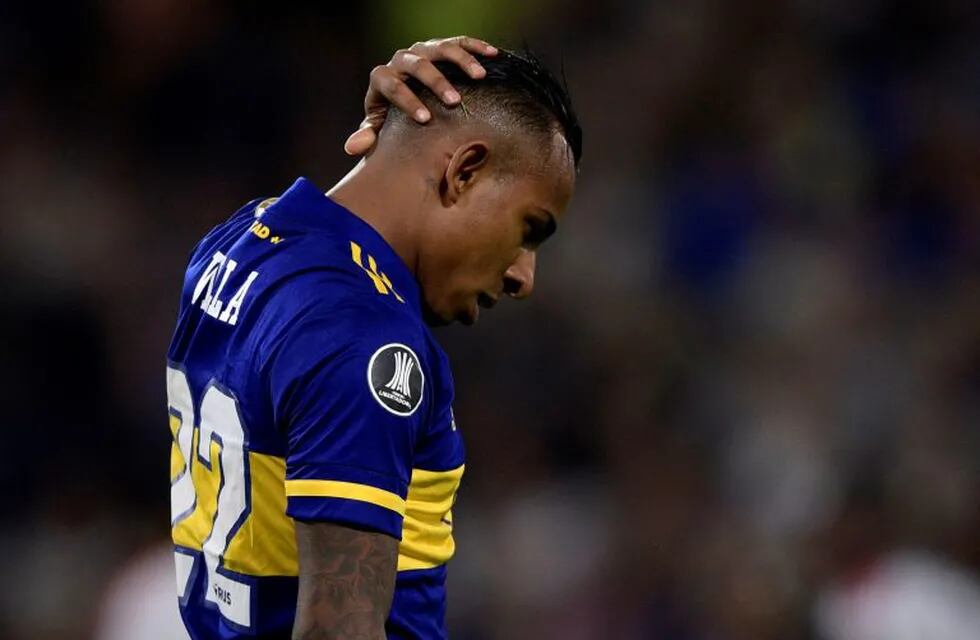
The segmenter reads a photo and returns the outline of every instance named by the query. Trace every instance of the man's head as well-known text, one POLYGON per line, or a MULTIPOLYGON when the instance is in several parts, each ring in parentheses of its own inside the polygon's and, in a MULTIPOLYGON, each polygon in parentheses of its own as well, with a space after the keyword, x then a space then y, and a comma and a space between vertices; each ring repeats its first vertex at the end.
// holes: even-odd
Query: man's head
POLYGON ((416 274, 422 289, 428 320, 435 324, 459 320, 469 325, 477 320, 479 306, 491 306, 503 294, 522 299, 533 290, 537 247, 555 231, 572 194, 581 150, 581 131, 564 87, 531 56, 502 51, 495 57, 478 57, 486 72, 485 79, 473 80, 453 64, 436 63, 439 69, 462 96, 461 106, 449 109, 419 83, 409 84, 434 116, 429 124, 419 125, 395 109, 389 112, 375 154, 417 174, 422 195, 416 274))

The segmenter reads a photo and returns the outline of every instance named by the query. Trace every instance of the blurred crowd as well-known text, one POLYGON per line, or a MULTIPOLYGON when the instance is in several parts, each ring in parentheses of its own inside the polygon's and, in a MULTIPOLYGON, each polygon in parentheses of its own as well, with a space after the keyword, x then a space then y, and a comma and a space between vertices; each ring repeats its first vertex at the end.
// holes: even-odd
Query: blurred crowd
POLYGON ((577 193, 559 234, 541 252, 535 297, 496 308, 476 328, 437 331, 455 367, 457 420, 467 442, 468 466, 455 515, 458 554, 450 568, 449 626, 456 639, 977 640, 980 634, 980 27, 971 2, 624 0, 597 2, 230 3, 213 0, 67 2, 0 5, 0 257, 2 269, 0 387, 5 420, 0 523, 0 639, 164 639, 176 604, 168 550, 168 435, 163 372, 184 263, 197 239, 248 199, 279 194, 300 174, 327 190, 353 162, 342 153, 343 138, 357 125, 369 69, 415 40, 467 31, 505 46, 529 44, 555 68, 563 67, 586 134, 577 193))

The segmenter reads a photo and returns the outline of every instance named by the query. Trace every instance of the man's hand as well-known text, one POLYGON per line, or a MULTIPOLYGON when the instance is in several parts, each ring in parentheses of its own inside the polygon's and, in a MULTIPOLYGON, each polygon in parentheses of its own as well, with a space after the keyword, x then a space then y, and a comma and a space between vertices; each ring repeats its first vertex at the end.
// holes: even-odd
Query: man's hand
POLYGON ((350 155, 364 155, 374 146, 390 104, 410 115, 421 124, 427 122, 432 116, 420 100, 407 86, 404 81, 409 77, 414 77, 424 84, 448 106, 459 104, 460 96, 446 79, 432 63, 444 60, 456 63, 474 79, 482 78, 486 72, 471 53, 489 56, 496 55, 497 49, 484 41, 466 36, 416 42, 410 48, 397 50, 388 63, 374 68, 371 73, 369 86, 364 102, 365 117, 358 129, 347 140, 343 149, 350 155))
POLYGON ((292 636, 293 640, 329 640, 360 639, 385 640, 384 626, 392 603, 397 565, 398 540, 386 534, 367 532, 330 523, 307 523, 296 521, 296 527, 299 567, 299 585, 296 616, 292 636))

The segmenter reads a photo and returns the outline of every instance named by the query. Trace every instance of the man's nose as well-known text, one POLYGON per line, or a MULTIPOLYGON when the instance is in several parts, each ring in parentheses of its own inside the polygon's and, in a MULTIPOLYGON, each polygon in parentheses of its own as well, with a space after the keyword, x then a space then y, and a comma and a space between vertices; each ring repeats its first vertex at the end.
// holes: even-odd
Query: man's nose
POLYGON ((504 274, 504 293, 516 299, 524 299, 533 292, 536 261, 536 252, 522 249, 520 255, 504 274))

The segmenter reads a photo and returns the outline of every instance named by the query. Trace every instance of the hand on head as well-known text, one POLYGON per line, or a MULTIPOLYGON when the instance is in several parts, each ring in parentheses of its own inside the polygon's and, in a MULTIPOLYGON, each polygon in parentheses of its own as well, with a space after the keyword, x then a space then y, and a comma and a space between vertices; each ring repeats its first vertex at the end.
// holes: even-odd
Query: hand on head
POLYGON ((405 80, 412 76, 426 86, 448 106, 452 107, 460 103, 460 95, 432 63, 438 61, 454 62, 472 78, 481 79, 486 72, 472 54, 477 53, 486 56, 495 56, 499 50, 482 40, 465 36, 457 36, 452 38, 436 39, 415 43, 410 48, 397 50, 388 63, 374 68, 370 75, 369 87, 364 100, 365 117, 357 130, 349 136, 344 146, 345 152, 353 156, 363 155, 372 149, 377 139, 377 134, 385 120, 389 107, 393 106, 408 114, 418 122, 423 124, 431 119, 431 114, 421 101, 406 84, 405 80))

